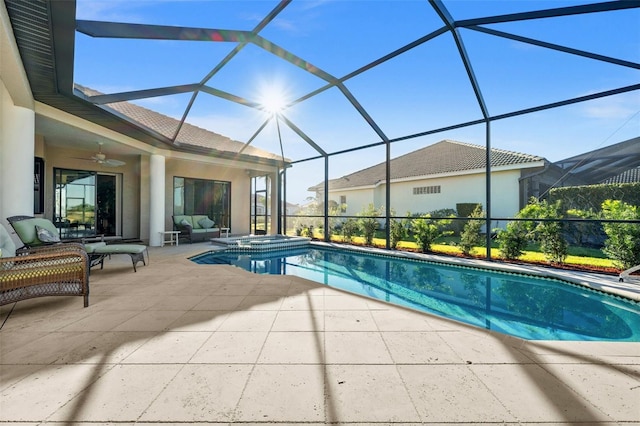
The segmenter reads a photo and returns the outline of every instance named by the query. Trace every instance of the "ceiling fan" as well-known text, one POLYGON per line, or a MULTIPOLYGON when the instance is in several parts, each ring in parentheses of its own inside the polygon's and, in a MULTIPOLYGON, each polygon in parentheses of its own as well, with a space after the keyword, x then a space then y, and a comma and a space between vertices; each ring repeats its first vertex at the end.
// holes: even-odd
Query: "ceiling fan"
POLYGON ((109 167, 117 167, 125 165, 126 163, 122 161, 113 159, 107 159, 105 154, 101 150, 103 143, 99 142, 98 144, 99 148, 98 152, 90 158, 95 162, 104 166, 109 167))

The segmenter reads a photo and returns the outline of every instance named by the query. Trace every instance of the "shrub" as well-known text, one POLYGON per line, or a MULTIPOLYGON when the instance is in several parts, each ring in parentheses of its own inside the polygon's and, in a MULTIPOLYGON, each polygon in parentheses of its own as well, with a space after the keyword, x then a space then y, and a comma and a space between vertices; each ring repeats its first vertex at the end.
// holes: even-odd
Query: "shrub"
POLYGON ((351 243, 353 237, 359 230, 357 221, 352 218, 347 218, 342 224, 341 229, 344 242, 351 243))
POLYGON ((375 232, 379 227, 378 221, 376 218, 380 216, 380 211, 375 208, 373 204, 369 204, 367 208, 363 208, 361 212, 356 215, 360 217, 358 220, 358 224, 361 231, 363 232, 365 241, 365 245, 372 245, 375 232))
MULTIPOLYGON (((390 220, 390 227, 389 231, 390 243, 390 247, 396 250, 398 243, 407 237, 408 233, 409 219, 396 219, 392 217, 390 220)), ((411 212, 407 212, 406 216, 410 216, 411 212)), ((395 216, 395 212, 391 211, 392 216, 395 216)))
MULTIPOLYGON (((630 268, 636 265, 640 264, 640 224, 636 223, 603 223, 603 227, 607 237, 603 251, 608 256, 624 269, 630 268)), ((617 220, 636 220, 640 219, 640 210, 637 206, 633 206, 618 200, 605 200, 602 205, 602 215, 604 219, 617 220)))
POLYGON ((502 256, 506 259, 512 260, 516 259, 522 255, 528 242, 527 234, 528 234, 527 228, 523 222, 517 221, 507 223, 506 229, 497 229, 497 239, 502 256))
POLYGON ((431 215, 426 214, 411 220, 411 226, 418 248, 424 253, 430 251, 432 245, 437 238, 453 234, 453 231, 444 230, 444 228, 452 222, 451 219, 443 219, 435 220, 431 218, 431 215))
POLYGON ((485 216, 479 203, 474 210, 469 215, 470 219, 465 224, 462 231, 459 245, 462 253, 468 256, 472 253, 474 247, 480 244, 481 240, 481 229, 484 221, 478 219, 485 216))
MULTIPOLYGON (((567 256, 568 252, 568 245, 563 235, 564 231, 564 224, 558 220, 564 217, 562 211, 560 199, 552 205, 545 200, 540 201, 533 197, 527 205, 517 215, 523 218, 546 219, 553 219, 537 222, 530 230, 529 237, 540 244, 540 248, 548 261, 559 263, 563 263, 567 256)), ((532 222, 524 222, 528 226, 532 222)))

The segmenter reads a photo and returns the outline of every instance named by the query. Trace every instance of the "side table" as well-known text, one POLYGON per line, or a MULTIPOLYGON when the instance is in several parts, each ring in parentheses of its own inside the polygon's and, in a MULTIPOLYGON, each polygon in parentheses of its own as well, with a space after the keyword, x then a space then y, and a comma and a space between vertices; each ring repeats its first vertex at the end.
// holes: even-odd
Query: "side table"
POLYGON ((162 247, 166 244, 174 245, 174 243, 177 247, 179 244, 179 235, 181 231, 160 231, 160 233, 162 237, 162 241, 161 245, 162 247), (170 239, 167 239, 167 235, 168 237, 170 239))

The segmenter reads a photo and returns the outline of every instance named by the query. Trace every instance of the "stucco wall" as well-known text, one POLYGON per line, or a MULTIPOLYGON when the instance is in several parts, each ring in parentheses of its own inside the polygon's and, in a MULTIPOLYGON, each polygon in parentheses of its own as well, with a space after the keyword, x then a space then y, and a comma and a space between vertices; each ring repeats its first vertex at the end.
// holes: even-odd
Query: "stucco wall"
POLYGON ((183 177, 231 182, 231 232, 235 234, 249 234, 250 198, 250 178, 245 172, 245 168, 226 168, 218 166, 190 161, 179 160, 168 158, 165 167, 166 172, 165 191, 165 223, 166 229, 172 229, 171 217, 173 213, 173 177, 183 177))
MULTIPOLYGON (((397 215, 403 215, 407 212, 416 213, 425 213, 445 208, 456 209, 456 203, 480 203, 486 208, 486 184, 484 172, 475 174, 391 183, 391 207, 397 215), (440 193, 413 195, 413 188, 417 187, 438 185, 442 188, 440 193)), ((520 170, 510 170, 492 172, 492 217, 511 217, 519 211, 519 184, 520 170)), ((380 185, 376 188, 347 191, 343 190, 330 193, 330 199, 339 202, 341 194, 347 196, 347 215, 355 215, 373 201, 378 208, 385 205, 385 185, 380 185)))

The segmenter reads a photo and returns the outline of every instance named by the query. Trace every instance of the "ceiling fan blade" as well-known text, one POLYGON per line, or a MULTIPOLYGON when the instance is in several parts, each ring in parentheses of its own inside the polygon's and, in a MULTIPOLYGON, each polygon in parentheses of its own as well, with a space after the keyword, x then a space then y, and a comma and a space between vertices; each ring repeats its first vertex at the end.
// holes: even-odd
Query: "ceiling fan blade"
POLYGON ((117 167, 125 165, 126 163, 123 161, 111 159, 107 159, 102 162, 103 165, 110 167, 117 167))

